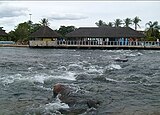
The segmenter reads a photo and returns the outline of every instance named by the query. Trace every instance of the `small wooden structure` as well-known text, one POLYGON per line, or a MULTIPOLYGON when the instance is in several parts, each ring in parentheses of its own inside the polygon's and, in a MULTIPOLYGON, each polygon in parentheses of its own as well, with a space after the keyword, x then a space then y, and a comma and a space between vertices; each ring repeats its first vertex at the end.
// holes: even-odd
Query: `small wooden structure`
POLYGON ((29 46, 32 47, 47 47, 56 46, 57 44, 58 37, 59 38, 62 36, 59 34, 58 33, 47 26, 43 26, 35 32, 30 35, 31 40, 29 42, 29 46))

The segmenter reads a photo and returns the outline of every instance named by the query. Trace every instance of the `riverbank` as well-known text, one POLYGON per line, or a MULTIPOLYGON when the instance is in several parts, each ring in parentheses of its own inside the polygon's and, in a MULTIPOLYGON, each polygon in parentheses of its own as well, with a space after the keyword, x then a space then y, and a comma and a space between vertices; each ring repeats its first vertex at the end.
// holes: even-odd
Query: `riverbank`
POLYGON ((45 48, 58 49, 99 49, 114 50, 121 50, 119 49, 128 50, 160 50, 160 46, 133 46, 117 45, 64 45, 60 44, 55 46, 32 46, 26 45, 10 44, 0 44, 0 47, 21 47, 36 48, 43 48, 41 49, 45 48))
POLYGON ((0 44, 0 47, 29 47, 29 45, 23 45, 11 44, 0 44))

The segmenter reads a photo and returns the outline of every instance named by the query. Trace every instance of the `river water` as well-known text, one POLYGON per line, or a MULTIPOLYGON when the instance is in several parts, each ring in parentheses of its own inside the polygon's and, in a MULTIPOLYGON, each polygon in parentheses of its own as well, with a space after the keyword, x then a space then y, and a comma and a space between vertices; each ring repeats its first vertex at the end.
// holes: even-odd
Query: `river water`
MULTIPOLYGON (((160 113, 160 51, 144 50, 89 50, 46 49, 15 48, 5 47, 1 47, 0 50, 0 115, 31 115, 35 114, 58 115, 62 114, 58 110, 62 108, 67 109, 71 107, 67 104, 62 102, 58 99, 54 100, 55 101, 51 100, 52 96, 52 88, 54 84, 58 83, 62 83, 70 85, 70 86, 84 91, 89 97, 98 99, 101 102, 97 108, 94 114, 103 115, 159 115, 160 113), (117 59, 125 59, 129 60, 125 62, 121 61, 114 61, 117 59), (99 79, 99 77, 105 79, 105 80, 99 79), (84 78, 79 80, 78 77, 84 78)), ((84 112, 83 114, 88 114, 84 112)))

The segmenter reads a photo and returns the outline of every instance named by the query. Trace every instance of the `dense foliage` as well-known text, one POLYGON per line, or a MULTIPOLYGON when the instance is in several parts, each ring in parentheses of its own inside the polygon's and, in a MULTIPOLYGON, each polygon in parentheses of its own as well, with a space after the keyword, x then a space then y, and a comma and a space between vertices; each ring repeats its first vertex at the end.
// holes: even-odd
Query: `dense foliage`
POLYGON ((145 24, 149 27, 147 27, 145 33, 146 31, 146 39, 149 40, 154 41, 159 38, 160 38, 160 34, 159 29, 160 31, 160 24, 159 26, 157 21, 154 22, 150 21, 147 23, 145 24))
MULTIPOLYGON (((7 41, 7 40, 11 41, 15 41, 17 43, 22 44, 26 44, 28 43, 30 34, 34 32, 40 28, 42 26, 49 26, 49 24, 48 19, 44 18, 38 23, 33 23, 33 22, 29 20, 28 22, 24 22, 17 25, 14 30, 13 30, 8 33, 8 37, 0 37, 0 41, 7 41)), ((115 19, 114 22, 109 22, 107 23, 101 20, 95 23, 98 27, 106 26, 115 27, 123 27, 121 26, 127 27, 131 27, 129 26, 133 25, 135 26, 135 30, 137 30, 138 27, 140 27, 139 23, 141 20, 140 18, 136 16, 134 19, 128 18, 122 20, 120 19, 115 19)), ((157 21, 154 22, 150 21, 147 23, 146 24, 146 28, 144 32, 146 36, 145 40, 150 41, 154 41, 158 39, 160 39, 160 24, 159 26, 157 21)), ((64 38, 66 34, 72 31, 76 30, 75 26, 59 26, 61 27, 57 30, 56 31, 62 35, 64 38)))
MULTIPOLYGON (((18 44, 28 44, 30 34, 34 32, 40 28, 42 26, 49 26, 49 24, 48 19, 44 18, 42 19, 40 19, 42 20, 38 22, 40 23, 33 23, 32 21, 24 22, 17 25, 19 26, 16 26, 14 30, 10 31, 8 34, 8 39, 5 38, 4 39, 4 40, 8 40, 9 39, 9 40, 14 41, 18 44)), ((76 28, 73 26, 62 26, 57 30, 55 30, 59 33, 63 35, 61 36, 65 36, 68 33, 75 30, 76 28)))
POLYGON ((64 38, 66 34, 75 30, 77 29, 73 26, 62 26, 57 30, 56 31, 62 35, 64 38))

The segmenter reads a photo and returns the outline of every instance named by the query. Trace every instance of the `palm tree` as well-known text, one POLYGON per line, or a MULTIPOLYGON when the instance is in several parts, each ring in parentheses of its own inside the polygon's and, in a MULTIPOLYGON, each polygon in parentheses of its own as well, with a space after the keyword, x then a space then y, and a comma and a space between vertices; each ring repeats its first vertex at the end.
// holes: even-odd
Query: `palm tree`
POLYGON ((111 22, 110 21, 107 25, 107 26, 112 27, 113 27, 113 23, 111 22))
POLYGON ((150 22, 146 23, 146 26, 150 26, 145 30, 147 30, 147 34, 149 37, 153 37, 158 38, 159 36, 160 25, 158 25, 158 21, 152 22, 153 21, 148 21, 150 22))
POLYGON ((145 24, 149 26, 149 28, 156 29, 160 29, 159 24, 158 26, 158 21, 156 21, 152 23, 152 21, 150 21, 147 23, 145 24))
POLYGON ((44 18, 42 20, 41 18, 40 24, 43 26, 49 26, 49 24, 48 19, 44 18))
POLYGON ((132 20, 130 18, 126 18, 125 20, 124 18, 124 22, 125 26, 124 24, 125 27, 130 27, 128 26, 132 24, 132 20))
POLYGON ((115 27, 120 27, 121 24, 122 26, 122 20, 120 19, 116 19, 114 23, 115 27))
POLYGON ((95 23, 98 27, 105 26, 106 26, 106 23, 101 20, 99 20, 99 21, 95 23))
POLYGON ((138 23, 142 20, 140 18, 136 16, 133 20, 133 22, 135 26, 135 30, 137 30, 137 26, 140 27, 140 25, 138 23))

